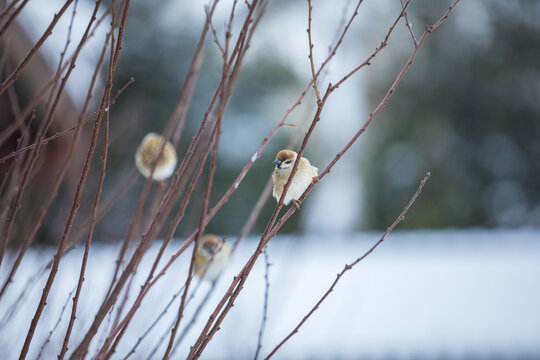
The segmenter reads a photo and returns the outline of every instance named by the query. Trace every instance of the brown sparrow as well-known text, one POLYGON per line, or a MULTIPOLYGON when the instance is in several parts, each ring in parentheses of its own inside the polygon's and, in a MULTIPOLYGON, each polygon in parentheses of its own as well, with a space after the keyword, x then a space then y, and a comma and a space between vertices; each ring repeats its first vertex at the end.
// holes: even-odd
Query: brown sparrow
MULTIPOLYGON (((284 205, 288 205, 292 199, 296 207, 300 206, 296 200, 300 197, 312 181, 318 181, 318 169, 310 164, 309 160, 303 157, 299 161, 298 167, 287 193, 283 201, 284 205)), ((273 188, 273 195, 278 202, 283 192, 286 183, 290 175, 297 156, 296 152, 289 150, 281 150, 276 156, 274 163, 276 165, 272 176, 274 185, 273 188)))
POLYGON ((219 275, 227 265, 231 254, 231 250, 228 244, 219 236, 212 234, 205 234, 201 239, 195 261, 195 273, 199 278, 207 280, 211 282, 215 281, 219 275))
POLYGON ((136 152, 135 159, 136 165, 138 169, 145 177, 149 177, 150 175, 153 164, 157 161, 152 178, 155 180, 163 180, 171 176, 174 172, 176 166, 177 160, 176 152, 172 144, 168 141, 166 141, 161 157, 157 160, 159 154, 164 140, 162 136, 155 133, 148 133, 143 139, 136 152))

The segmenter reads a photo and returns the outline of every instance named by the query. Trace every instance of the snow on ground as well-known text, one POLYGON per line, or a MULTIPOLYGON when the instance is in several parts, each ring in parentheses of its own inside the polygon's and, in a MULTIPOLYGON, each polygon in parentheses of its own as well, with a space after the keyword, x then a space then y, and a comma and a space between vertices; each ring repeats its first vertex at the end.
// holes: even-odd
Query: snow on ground
MULTIPOLYGON (((540 230, 525 230, 466 230, 395 232, 373 253, 345 275, 328 298, 293 338, 279 350, 275 359, 432 358, 540 358, 540 230)), ((377 241, 380 233, 364 233, 348 236, 342 235, 319 237, 279 236, 271 241, 268 251, 271 263, 268 321, 261 354, 265 356, 288 334, 326 291, 344 265, 353 261, 377 241)), ((236 303, 204 354, 203 359, 236 359, 253 358, 261 319, 264 290, 264 263, 261 257, 236 303)), ((47 272, 21 301, 20 309, 6 322, 11 306, 30 277, 51 257, 52 249, 34 249, 28 253, 12 286, 0 303, 0 359, 17 358, 40 296, 47 272)), ((95 244, 92 248, 78 314, 82 323, 76 326, 70 346, 74 347, 87 330, 109 281, 118 245, 95 244)), ((114 358, 121 360, 184 282, 188 258, 186 252, 147 297, 127 331, 114 358)), ((80 248, 69 253, 62 261, 60 270, 32 345, 29 358, 35 358, 45 338, 58 319, 61 309, 77 280, 82 252, 80 248)), ((255 248, 257 239, 251 238, 240 247, 201 318, 205 321, 232 278, 255 248)), ((145 359, 172 320, 178 308, 177 300, 161 322, 142 343, 131 359, 145 359)), ((66 328, 70 302, 61 323, 44 352, 43 359, 55 358, 66 328)), ((204 324, 199 321, 173 357, 182 359, 204 324)), ((149 254, 140 266, 133 288, 134 295, 151 265, 153 256, 149 254)), ((210 285, 201 285, 183 320, 184 326, 210 285)), ((5 279, 7 266, 0 268, 0 279, 5 279)), ((172 245, 169 254, 180 245, 179 241, 172 245)), ((162 358, 163 348, 153 357, 162 358)), ((90 354, 94 353, 99 333, 90 354)), ((150 253, 158 252, 155 245, 150 253)))

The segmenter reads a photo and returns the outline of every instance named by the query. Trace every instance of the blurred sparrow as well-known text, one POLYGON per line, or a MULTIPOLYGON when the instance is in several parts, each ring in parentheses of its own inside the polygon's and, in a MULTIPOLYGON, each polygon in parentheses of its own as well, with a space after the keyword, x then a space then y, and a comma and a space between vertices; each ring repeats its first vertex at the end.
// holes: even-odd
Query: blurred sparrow
MULTIPOLYGON (((311 183, 313 181, 318 181, 318 169, 310 164, 309 160, 303 157, 299 161, 298 167, 287 193, 283 201, 284 205, 288 205, 292 199, 296 207, 299 207, 297 200, 311 183)), ((274 163, 276 166, 273 172, 273 195, 278 202, 283 192, 284 187, 290 175, 297 156, 296 152, 289 150, 281 150, 276 156, 274 163)))
MULTIPOLYGON (((161 149, 164 139, 162 136, 155 133, 148 133, 143 139, 136 152, 135 160, 137 168, 145 177, 149 177, 153 166, 156 161, 161 149)), ((171 176, 174 172, 176 166, 177 160, 176 152, 172 144, 168 141, 166 141, 162 154, 156 164, 152 178, 155 180, 163 180, 171 176)))
POLYGON ((216 235, 210 234, 205 234, 201 239, 195 261, 195 273, 199 278, 207 280, 211 282, 215 281, 221 272, 226 266, 229 260, 231 254, 231 250, 228 244, 223 239, 216 235))

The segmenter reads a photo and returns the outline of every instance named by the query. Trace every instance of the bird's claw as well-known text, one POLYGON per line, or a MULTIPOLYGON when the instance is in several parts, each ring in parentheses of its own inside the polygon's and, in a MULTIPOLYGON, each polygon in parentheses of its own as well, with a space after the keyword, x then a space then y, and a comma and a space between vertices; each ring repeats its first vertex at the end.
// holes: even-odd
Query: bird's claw
POLYGON ((317 184, 319 181, 319 180, 318 176, 314 176, 312 179, 313 183, 317 184))
POLYGON ((294 205, 298 210, 300 207, 300 202, 298 200, 294 199, 292 200, 294 205))

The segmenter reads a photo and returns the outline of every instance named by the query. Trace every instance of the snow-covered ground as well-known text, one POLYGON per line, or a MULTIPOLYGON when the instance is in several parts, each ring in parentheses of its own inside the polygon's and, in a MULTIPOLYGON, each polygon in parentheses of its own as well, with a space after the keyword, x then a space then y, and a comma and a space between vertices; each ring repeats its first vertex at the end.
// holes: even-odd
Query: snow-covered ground
MULTIPOLYGON (((293 338, 280 349, 275 357, 284 359, 435 358, 540 358, 540 230, 466 230, 395 232, 373 253, 345 275, 328 298, 293 338)), ((380 233, 364 233, 347 236, 342 235, 319 237, 279 236, 271 241, 268 251, 271 263, 268 320, 261 355, 266 356, 296 325, 326 291, 344 265, 353 261, 377 241, 380 233)), ((264 261, 261 257, 236 303, 204 354, 203 359, 253 358, 262 314, 264 290, 264 261)), ((47 273, 21 301, 19 309, 9 321, 5 321, 10 308, 28 279, 50 259, 52 249, 34 249, 27 255, 11 288, 0 301, 0 359, 17 358, 41 293, 47 273)), ((92 249, 78 314, 81 321, 75 328, 70 347, 74 347, 87 330, 110 278, 117 246, 96 244, 92 249)), ((188 256, 184 254, 146 298, 124 337, 114 358, 122 359, 184 282, 188 256)), ((35 358, 45 338, 58 319, 62 307, 76 283, 83 250, 78 249, 65 256, 32 345, 29 358, 35 358)), ((256 238, 250 238, 240 246, 201 318, 205 321, 226 287, 256 246, 256 238)), ((145 359, 170 324, 178 308, 177 300, 159 324, 142 343, 131 359, 145 359)), ((42 358, 51 359, 57 355, 71 309, 70 303, 42 358)), ((173 357, 181 360, 204 324, 198 322, 173 357)), ((140 267, 133 288, 135 293, 147 272, 157 248, 155 245, 140 267)), ((195 299, 189 305, 183 324, 187 324, 194 309, 208 289, 209 284, 202 284, 195 299)), ((3 264, 0 275, 5 280, 7 264, 3 264)), ((97 341, 103 337, 97 335, 90 353, 94 354, 97 341)), ((171 246, 170 253, 180 246, 179 240, 171 246)), ((152 358, 162 358, 163 347, 152 358)))

